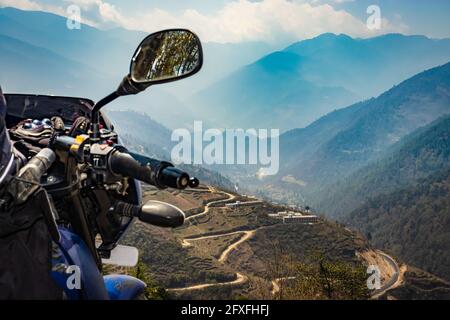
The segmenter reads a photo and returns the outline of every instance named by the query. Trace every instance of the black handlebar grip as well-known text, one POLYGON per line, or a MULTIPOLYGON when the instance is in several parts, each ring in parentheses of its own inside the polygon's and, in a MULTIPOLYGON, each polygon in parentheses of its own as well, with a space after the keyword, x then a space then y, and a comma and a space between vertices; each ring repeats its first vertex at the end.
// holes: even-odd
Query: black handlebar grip
POLYGON ((133 158, 130 154, 118 151, 114 151, 111 155, 109 161, 109 166, 112 172, 118 174, 125 176, 131 177, 146 183, 153 185, 158 186, 156 176, 158 165, 157 163, 143 164, 133 158))
POLYGON ((190 179, 188 174, 173 167, 172 163, 152 159, 138 154, 116 151, 114 151, 110 157, 109 164, 112 172, 137 179, 162 189, 168 187, 180 189, 185 189, 189 184, 190 179))
POLYGON ((165 167, 161 172, 159 178, 160 182, 165 185, 172 188, 183 189, 185 189, 189 184, 190 178, 188 174, 180 170, 173 167, 165 167))

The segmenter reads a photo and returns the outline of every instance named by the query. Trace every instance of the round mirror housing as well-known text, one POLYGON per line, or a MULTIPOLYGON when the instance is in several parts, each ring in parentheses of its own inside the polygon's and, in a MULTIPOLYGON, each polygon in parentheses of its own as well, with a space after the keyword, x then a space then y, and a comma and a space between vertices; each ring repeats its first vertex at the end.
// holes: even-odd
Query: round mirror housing
POLYGON ((91 123, 91 141, 97 141, 99 138, 99 112, 101 108, 121 96, 134 95, 146 90, 151 85, 179 80, 193 75, 199 71, 203 64, 203 55, 202 46, 199 38, 195 34, 188 30, 184 29, 170 29, 168 30, 160 31, 147 36, 141 43, 133 56, 130 67, 130 72, 122 81, 117 90, 96 103, 92 110, 91 123))
POLYGON ((130 69, 130 76, 132 81, 136 84, 149 85, 174 81, 193 75, 201 69, 203 62, 203 55, 201 43, 199 39, 195 34, 188 30, 182 29, 172 29, 158 32, 150 35, 144 39, 137 49, 132 59, 130 69))

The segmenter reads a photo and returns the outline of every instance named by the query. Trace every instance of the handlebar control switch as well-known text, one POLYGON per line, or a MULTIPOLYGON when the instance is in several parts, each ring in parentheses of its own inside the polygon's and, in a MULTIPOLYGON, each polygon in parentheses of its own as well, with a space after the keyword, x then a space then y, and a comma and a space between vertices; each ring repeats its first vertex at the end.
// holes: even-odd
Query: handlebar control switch
POLYGON ((92 144, 90 150, 90 159, 89 161, 92 165, 94 169, 100 170, 104 170, 106 171, 108 169, 109 155, 115 151, 115 148, 110 146, 106 144, 92 144))

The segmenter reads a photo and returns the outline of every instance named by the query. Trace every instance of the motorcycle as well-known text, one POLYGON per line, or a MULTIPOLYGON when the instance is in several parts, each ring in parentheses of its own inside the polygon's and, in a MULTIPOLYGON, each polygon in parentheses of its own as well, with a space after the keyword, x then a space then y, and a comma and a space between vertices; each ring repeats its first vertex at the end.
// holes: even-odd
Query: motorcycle
POLYGON ((184 221, 184 213, 173 205, 153 200, 142 205, 142 192, 140 182, 148 183, 162 189, 170 187, 182 190, 188 187, 196 188, 200 182, 166 161, 159 161, 130 151, 122 145, 113 125, 101 109, 109 103, 120 97, 138 94, 153 85, 179 80, 193 75, 201 69, 203 62, 202 44, 196 34, 184 29, 172 29, 151 34, 142 41, 132 57, 129 74, 123 79, 117 90, 96 103, 83 98, 14 94, 5 95, 8 105, 7 126, 16 151, 16 155, 23 163, 11 187, 18 203, 25 203, 32 195, 38 197, 43 205, 45 220, 52 239, 52 278, 63 290, 66 299, 109 300, 126 300, 139 298, 145 290, 146 284, 135 278, 124 275, 114 275, 102 276, 102 264, 133 266, 139 261, 137 249, 117 244, 134 219, 156 226, 174 228, 181 226, 184 221))

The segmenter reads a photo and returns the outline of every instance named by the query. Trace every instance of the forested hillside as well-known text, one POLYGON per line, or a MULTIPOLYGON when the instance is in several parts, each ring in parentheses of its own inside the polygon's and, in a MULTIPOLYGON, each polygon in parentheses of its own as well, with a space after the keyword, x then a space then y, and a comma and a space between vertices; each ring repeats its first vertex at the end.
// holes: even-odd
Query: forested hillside
POLYGON ((402 259, 408 264, 414 265, 448 280, 450 279, 450 169, 420 181, 412 187, 386 195, 380 196, 369 201, 363 206, 353 212, 345 219, 346 223, 364 232, 375 246, 391 252, 402 259))
POLYGON ((361 169, 355 173, 326 189, 320 201, 316 203, 319 210, 336 217, 343 216, 360 206, 366 201, 381 194, 386 194, 408 187, 421 178, 425 178, 450 166, 450 116, 446 116, 404 138, 390 149, 383 158, 361 169))

